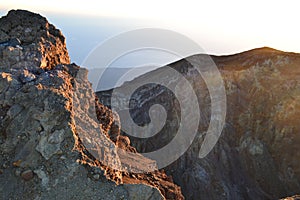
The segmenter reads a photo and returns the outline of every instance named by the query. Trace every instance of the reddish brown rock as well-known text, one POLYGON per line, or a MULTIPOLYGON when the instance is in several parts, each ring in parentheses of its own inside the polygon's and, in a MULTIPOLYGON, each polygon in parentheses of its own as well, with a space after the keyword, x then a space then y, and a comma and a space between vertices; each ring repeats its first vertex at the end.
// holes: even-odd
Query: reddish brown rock
POLYGON ((28 181, 32 179, 34 175, 32 170, 27 170, 21 173, 21 175, 22 179, 26 181, 28 181))
POLYGON ((20 166, 22 162, 22 160, 18 160, 14 162, 13 161, 13 166, 16 167, 20 167, 20 166))

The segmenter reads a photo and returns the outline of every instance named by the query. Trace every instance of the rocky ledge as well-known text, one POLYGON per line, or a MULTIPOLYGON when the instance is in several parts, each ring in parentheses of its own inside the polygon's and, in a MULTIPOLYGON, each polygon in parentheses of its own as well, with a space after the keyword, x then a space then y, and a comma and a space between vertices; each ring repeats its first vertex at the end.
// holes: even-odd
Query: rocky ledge
POLYGON ((5 199, 161 199, 183 199, 180 187, 174 184, 171 177, 167 176, 163 171, 156 170, 151 173, 130 172, 121 169, 125 167, 130 168, 130 160, 120 160, 116 155, 116 148, 132 153, 131 159, 138 159, 146 163, 152 162, 136 152, 135 148, 131 147, 128 137, 120 135, 118 116, 98 101, 87 79, 87 70, 71 64, 66 47, 65 39, 61 32, 40 15, 22 10, 13 10, 0 19, 0 178, 0 198, 5 199), (120 168, 109 165, 104 161, 120 166, 120 168), (97 136, 92 141, 87 139, 92 136, 97 136), (91 147, 97 147, 94 152, 90 151, 91 147), (88 113, 94 113, 93 117, 88 113))

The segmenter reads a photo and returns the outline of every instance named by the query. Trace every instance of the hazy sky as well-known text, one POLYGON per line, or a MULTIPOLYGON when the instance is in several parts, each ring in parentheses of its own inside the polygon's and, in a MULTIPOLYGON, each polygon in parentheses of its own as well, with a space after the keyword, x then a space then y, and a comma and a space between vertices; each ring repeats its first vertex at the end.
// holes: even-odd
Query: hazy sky
MULTIPOLYGON (((153 0, 149 1, 133 0, 116 0, 94 1, 90 0, 72 1, 53 0, 49 1, 33 0, 1 0, 0 9, 5 11, 14 8, 28 9, 50 17, 50 21, 62 29, 63 32, 67 32, 67 39, 71 40, 76 38, 65 30, 66 23, 61 22, 62 18, 62 14, 79 18, 84 15, 96 19, 94 23, 101 27, 111 27, 110 31, 103 33, 99 40, 117 33, 135 28, 148 27, 168 29, 179 32, 193 39, 209 53, 214 54, 229 54, 263 46, 267 46, 282 50, 289 51, 300 52, 300 28, 299 21, 300 17, 299 6, 299 1, 264 1, 260 0, 244 1, 231 0, 221 1, 212 0, 198 1, 187 0, 183 1, 165 0, 153 0)), ((78 28, 86 22, 72 20, 73 26, 78 28)), ((71 22, 67 24, 71 26, 71 22)))

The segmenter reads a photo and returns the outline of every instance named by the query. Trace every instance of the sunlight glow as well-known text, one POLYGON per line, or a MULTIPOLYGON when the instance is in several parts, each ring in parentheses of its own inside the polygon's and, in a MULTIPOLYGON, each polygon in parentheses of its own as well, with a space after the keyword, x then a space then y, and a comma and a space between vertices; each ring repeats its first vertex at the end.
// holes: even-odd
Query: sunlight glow
POLYGON ((300 29, 298 25, 298 19, 300 19, 300 13, 298 10, 298 1, 263 1, 255 0, 246 2, 235 0, 219 1, 215 0, 205 1, 200 1, 188 0, 184 1, 158 0, 145 1, 135 0, 116 0, 94 1, 90 0, 80 1, 63 1, 55 0, 49 1, 31 0, 27 1, 21 0, 1 0, 0 9, 5 10, 20 8, 27 9, 37 12, 48 12, 69 14, 103 16, 124 19, 150 20, 157 26, 180 32, 195 39, 204 44, 205 49, 211 49, 212 53, 233 53, 225 49, 231 46, 245 50, 251 48, 263 46, 268 46, 283 50, 300 52, 300 29))

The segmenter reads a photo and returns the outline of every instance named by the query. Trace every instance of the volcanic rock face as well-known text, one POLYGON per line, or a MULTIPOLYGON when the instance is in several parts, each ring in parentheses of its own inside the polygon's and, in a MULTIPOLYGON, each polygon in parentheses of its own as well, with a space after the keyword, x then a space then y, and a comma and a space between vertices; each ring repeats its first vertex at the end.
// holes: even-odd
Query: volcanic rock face
MULTIPOLYGON (((287 53, 268 48, 262 48, 230 56, 212 57, 223 77, 226 90, 227 102, 227 111, 226 122, 220 138, 216 146, 204 159, 197 157, 211 117, 211 104, 209 92, 204 81, 194 67, 186 59, 168 65, 178 71, 189 81, 198 97, 199 105, 201 112, 201 119, 197 134, 189 149, 177 160, 166 168, 166 172, 172 175, 175 182, 180 185, 186 199, 277 199, 300 193, 300 122, 300 54, 287 53)), ((151 84, 139 88, 132 96, 128 97, 121 93, 114 93, 118 98, 116 105, 111 105, 110 99, 112 91, 97 92, 99 100, 108 106, 117 108, 125 102, 136 102, 131 104, 130 111, 131 116, 137 124, 144 125, 150 122, 148 113, 151 106, 158 103, 164 106, 168 115, 166 123, 162 130, 157 135, 145 139, 135 138, 125 133, 121 133, 130 137, 132 145, 140 152, 150 152, 161 148, 170 142, 177 132, 180 122, 181 107, 176 99, 167 88, 159 85, 151 84)), ((164 69, 158 69, 121 86, 126 87, 150 79, 164 69)), ((176 82, 176 79, 171 79, 170 82, 176 82)), ((199 59, 203 55, 196 55, 199 59)))
POLYGON ((6 67, 9 66, 12 68, 26 68, 31 70, 50 69, 58 64, 67 64, 71 62, 66 49, 65 38, 60 31, 51 24, 42 16, 22 10, 17 11, 11 11, 5 16, 1 18, 0 25, 0 46, 5 47, 6 46, 9 48, 4 48, 1 52, 1 61, 0 66, 6 67), (20 46, 16 45, 6 45, 4 44, 17 39, 20 41, 20 46))
MULTIPOLYGON (((160 171, 144 174, 125 172, 116 167, 106 166, 103 160, 122 166, 124 162, 115 154, 119 145, 123 150, 135 153, 135 149, 129 145, 130 141, 127 137, 120 135, 118 117, 110 110, 98 102, 87 79, 87 70, 70 63, 64 37, 53 25, 49 24, 45 18, 31 12, 19 10, 12 10, 6 16, 0 19, 0 172, 0 199, 166 199, 183 199, 180 188, 173 183, 170 177, 160 171), (96 144, 97 148, 94 155, 88 147, 96 144), (88 143, 84 136, 94 136, 98 136, 88 143), (89 115, 90 111, 94 111, 94 117, 89 115), (125 183, 116 188, 115 184, 125 183)), ((137 153, 137 159, 149 161, 137 153)))

